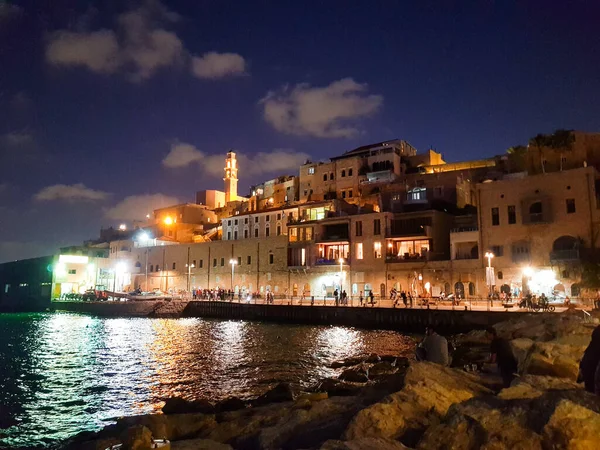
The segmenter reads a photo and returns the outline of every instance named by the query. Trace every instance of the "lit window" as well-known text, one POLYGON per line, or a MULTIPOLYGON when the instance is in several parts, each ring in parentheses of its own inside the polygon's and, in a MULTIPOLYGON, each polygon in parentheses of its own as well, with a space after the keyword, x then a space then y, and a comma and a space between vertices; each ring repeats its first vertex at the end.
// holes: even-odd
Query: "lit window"
POLYGON ((382 258, 381 243, 382 242, 375 242, 374 245, 374 255, 376 259, 382 258))
POLYGON ((408 190, 407 195, 407 200, 410 201, 417 201, 426 200, 426 188, 422 187, 417 187, 412 189, 408 190))
POLYGON ((309 175, 313 175, 315 172, 315 167, 313 166, 314 167, 309 167, 308 169, 308 173, 309 175))
POLYGON ((363 258, 363 244, 361 243, 357 243, 356 246, 356 259, 362 260, 363 258))

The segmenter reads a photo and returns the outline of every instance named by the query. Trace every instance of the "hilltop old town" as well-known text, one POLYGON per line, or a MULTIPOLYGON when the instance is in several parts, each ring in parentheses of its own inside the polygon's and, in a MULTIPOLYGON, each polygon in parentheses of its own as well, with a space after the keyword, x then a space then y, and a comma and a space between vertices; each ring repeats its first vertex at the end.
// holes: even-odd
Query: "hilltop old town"
POLYGON ((562 301, 595 296, 597 277, 595 250, 600 241, 600 135, 559 129, 551 135, 537 135, 525 146, 512 147, 503 155, 448 164, 436 150, 418 151, 403 139, 361 146, 325 161, 306 161, 294 175, 283 175, 251 187, 247 197, 238 195, 238 178, 244 171, 232 150, 224 157, 224 191, 210 190, 196 192, 195 203, 178 204, 148 212, 147 216, 132 224, 117 224, 100 232, 100 238, 60 250, 59 254, 0 265, 0 303, 4 308, 80 294, 97 286, 115 292, 138 291, 187 295, 217 288, 234 292, 236 299, 250 296, 329 299, 345 291, 350 298, 384 298, 403 291, 415 297, 487 298, 490 294, 518 298, 527 293, 562 301))

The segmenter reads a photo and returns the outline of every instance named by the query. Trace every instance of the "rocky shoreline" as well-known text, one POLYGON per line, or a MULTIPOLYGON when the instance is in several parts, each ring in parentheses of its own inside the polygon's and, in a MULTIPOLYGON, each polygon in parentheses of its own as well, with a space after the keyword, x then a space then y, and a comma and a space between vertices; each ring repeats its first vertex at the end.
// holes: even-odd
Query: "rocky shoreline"
POLYGON ((451 368, 389 355, 375 355, 338 362, 331 366, 342 370, 338 379, 326 379, 305 392, 295 392, 286 384, 280 384, 250 402, 233 397, 215 404, 205 400, 192 401, 176 398, 167 400, 161 414, 124 417, 97 433, 81 433, 62 447, 66 449, 103 450, 121 442, 125 448, 140 450, 150 448, 151 438, 171 440, 170 448, 176 450, 209 449, 311 449, 334 450, 451 449, 600 449, 600 398, 586 392, 576 382, 578 363, 596 324, 584 321, 581 315, 566 313, 562 314, 533 314, 497 324, 498 334, 510 340, 519 364, 519 376, 509 388, 503 389, 497 375, 463 371, 463 365, 482 360, 488 349, 482 330, 455 337, 457 347, 451 368))

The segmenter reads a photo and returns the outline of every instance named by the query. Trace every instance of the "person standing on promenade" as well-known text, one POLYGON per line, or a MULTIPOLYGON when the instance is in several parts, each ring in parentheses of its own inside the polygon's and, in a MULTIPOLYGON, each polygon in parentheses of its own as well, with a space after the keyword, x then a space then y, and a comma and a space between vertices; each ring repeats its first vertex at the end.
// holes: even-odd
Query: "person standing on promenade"
POLYGON ((580 362, 579 371, 578 382, 584 382, 584 386, 586 391, 600 395, 600 325, 594 329, 590 343, 586 349, 580 362))
POLYGON ((401 297, 404 305, 406 309, 408 306, 408 301, 407 296, 405 291, 402 291, 401 293, 401 297))
POLYGON ((448 341, 444 337, 436 333, 433 326, 428 326, 425 333, 426 335, 422 342, 418 346, 416 350, 416 357, 418 361, 428 361, 445 366, 449 366, 448 341))
POLYGON ((372 307, 374 304, 374 294, 372 290, 369 293, 369 297, 371 305, 372 307))
POLYGON ((335 305, 338 306, 339 293, 337 289, 335 289, 334 292, 335 305))
POLYGON ((363 306, 363 294, 362 290, 360 291, 359 292, 359 300, 360 306, 363 306))
POLYGON ((509 342, 505 339, 498 337, 496 330, 492 327, 486 328, 486 336, 489 341, 490 339, 490 356, 489 363, 493 364, 495 363, 502 378, 504 387, 509 387, 517 372, 518 364, 509 342))

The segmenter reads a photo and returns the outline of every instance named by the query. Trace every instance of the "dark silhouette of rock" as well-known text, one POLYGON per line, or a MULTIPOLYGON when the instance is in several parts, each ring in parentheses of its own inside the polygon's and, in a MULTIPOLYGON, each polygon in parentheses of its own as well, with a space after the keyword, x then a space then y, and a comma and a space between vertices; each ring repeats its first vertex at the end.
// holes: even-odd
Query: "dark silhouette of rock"
POLYGON ((366 358, 365 362, 372 364, 377 363, 381 361, 381 357, 378 355, 374 353, 372 353, 366 358))
POLYGON ((290 401, 294 401, 294 394, 292 389, 289 383, 279 383, 278 385, 263 394, 256 399, 252 402, 253 406, 258 406, 265 405, 270 403, 274 403, 290 401))
POLYGON ((231 397, 229 398, 217 403, 215 406, 215 412, 221 412, 234 411, 246 408, 247 407, 247 403, 237 397, 231 397))
POLYGON ((166 400, 165 404, 162 408, 163 414, 199 413, 211 414, 215 412, 215 408, 213 404, 205 400, 198 400, 190 401, 177 396, 166 400))
POLYGON ((335 369, 336 368, 349 367, 354 366, 360 364, 364 361, 364 358, 360 357, 356 357, 354 358, 349 358, 345 360, 341 361, 336 361, 331 364, 330 367, 335 369))
POLYGON ((324 380, 317 386, 315 390, 319 392, 327 392, 330 397, 337 396, 348 396, 357 394, 359 392, 360 386, 344 382, 337 379, 328 378, 324 380))
POLYGON ((369 379, 368 374, 368 370, 364 367, 354 367, 349 369, 345 369, 339 377, 340 380, 357 383, 366 383, 369 379))

